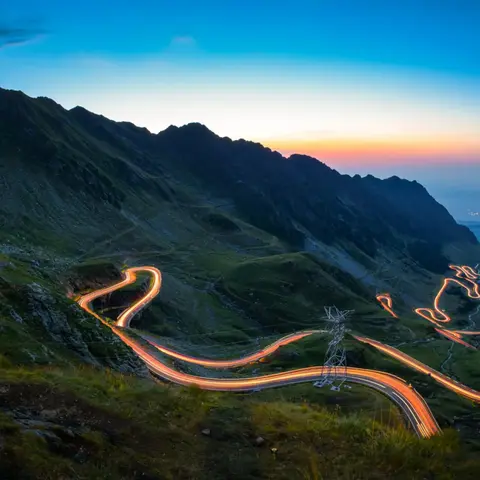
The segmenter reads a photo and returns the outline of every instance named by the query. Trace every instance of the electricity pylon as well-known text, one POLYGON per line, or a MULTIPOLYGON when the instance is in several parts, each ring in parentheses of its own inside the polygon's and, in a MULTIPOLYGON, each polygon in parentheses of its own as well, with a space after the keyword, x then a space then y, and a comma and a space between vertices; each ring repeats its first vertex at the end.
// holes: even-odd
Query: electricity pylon
POLYGON ((331 324, 329 330, 331 337, 325 357, 324 366, 327 372, 313 384, 320 388, 331 384, 331 390, 338 391, 346 378, 346 353, 342 343, 345 335, 345 323, 346 317, 353 311, 339 311, 337 307, 334 306, 330 307, 325 307, 326 316, 325 320, 331 324), (340 382, 337 386, 333 384, 338 380, 340 382))

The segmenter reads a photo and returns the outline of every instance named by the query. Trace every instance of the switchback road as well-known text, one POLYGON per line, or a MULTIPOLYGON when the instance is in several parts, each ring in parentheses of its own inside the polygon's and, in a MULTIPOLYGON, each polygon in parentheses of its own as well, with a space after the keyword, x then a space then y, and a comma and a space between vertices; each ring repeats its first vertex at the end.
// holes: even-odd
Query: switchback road
MULTIPOLYGON (((447 329, 443 324, 451 322, 451 317, 440 308, 440 302, 443 295, 449 286, 456 286, 466 290, 468 297, 474 300, 480 300, 480 286, 478 282, 480 279, 480 275, 472 268, 468 266, 462 266, 450 265, 449 268, 454 271, 457 278, 448 277, 443 280, 442 285, 436 295, 433 302, 433 308, 418 308, 414 309, 415 313, 430 322, 436 326, 435 330, 440 334, 452 341, 471 349, 477 349, 466 341, 461 337, 480 335, 480 331, 464 331, 447 329)), ((395 318, 399 318, 397 314, 393 311, 393 303, 390 294, 386 293, 382 293, 376 297, 383 308, 395 318)))
MULTIPOLYGON (((147 348, 129 336, 126 331, 132 317, 152 300, 160 291, 162 279, 161 272, 152 266, 128 268, 123 273, 123 280, 109 287, 103 288, 87 294, 77 299, 80 306, 112 329, 124 343, 132 348, 152 372, 164 379, 183 385, 195 385, 203 389, 223 391, 245 391, 258 390, 317 380, 326 375, 339 375, 332 367, 311 367, 267 375, 236 379, 223 379, 195 376, 181 372, 170 367, 149 352, 147 348), (115 326, 111 325, 91 309, 91 302, 97 298, 135 282, 137 272, 148 272, 152 279, 148 292, 124 311, 118 318, 115 326)), ((429 437, 441 431, 425 400, 416 391, 403 380, 387 373, 366 369, 347 367, 344 371, 348 381, 359 383, 375 389, 388 397, 401 408, 419 436, 429 437)), ((304 331, 287 336, 254 354, 235 360, 214 361, 195 358, 155 344, 154 346, 163 353, 188 362, 219 368, 238 366, 256 361, 273 352, 281 346, 317 332, 313 331, 304 331)))

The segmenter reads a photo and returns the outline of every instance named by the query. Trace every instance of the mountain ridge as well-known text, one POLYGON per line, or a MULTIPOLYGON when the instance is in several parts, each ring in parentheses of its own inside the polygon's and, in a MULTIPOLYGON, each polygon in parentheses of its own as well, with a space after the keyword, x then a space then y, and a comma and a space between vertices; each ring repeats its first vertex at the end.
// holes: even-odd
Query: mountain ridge
MULTIPOLYGON (((477 244, 477 239, 468 229, 457 224, 451 215, 419 183, 392 177, 381 181, 370 175, 364 177, 343 175, 313 157, 296 153, 288 158, 257 143, 218 136, 201 123, 192 123, 179 127, 171 126, 155 135, 126 121, 118 123, 80 107, 66 110, 58 104, 43 97, 34 100, 21 92, 0 90, 0 98, 8 98, 0 112, 3 130, 2 141, 4 148, 24 148, 38 140, 39 147, 36 152, 30 151, 26 155, 47 157, 52 167, 58 166, 66 184, 73 167, 81 171, 87 184, 100 184, 91 193, 119 208, 125 199, 125 188, 117 188, 115 179, 121 178, 129 187, 134 186, 159 193, 166 199, 171 199, 172 190, 157 179, 162 175, 168 176, 175 172, 198 184, 211 195, 230 198, 242 218, 297 248, 303 248, 307 235, 328 243, 346 239, 371 256, 387 242, 398 247, 410 237, 437 245, 455 241, 477 244), (86 160, 81 168, 79 155, 99 159, 93 162, 86 160), (69 148, 68 156, 75 158, 68 162, 62 151, 69 148), (22 138, 17 138, 19 130, 23 131, 22 138), (156 182, 151 182, 148 176, 157 178, 156 182), (401 241, 395 238, 397 233, 403 237, 401 241)), ((435 246, 439 257, 442 248, 435 246)), ((441 268, 447 268, 444 260, 441 268)))

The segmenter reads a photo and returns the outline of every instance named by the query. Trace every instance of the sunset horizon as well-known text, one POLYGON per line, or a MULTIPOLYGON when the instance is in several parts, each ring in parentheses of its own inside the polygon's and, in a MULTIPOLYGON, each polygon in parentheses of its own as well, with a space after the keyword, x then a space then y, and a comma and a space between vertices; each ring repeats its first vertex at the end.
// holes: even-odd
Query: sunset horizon
MULTIPOLYGON (((156 133, 172 125, 180 126, 194 122, 202 123, 219 136, 258 142, 285 155, 308 154, 345 173, 366 172, 381 176, 394 174, 420 180, 435 191, 448 176, 453 190, 473 184, 472 170, 480 174, 480 68, 475 59, 480 44, 474 30, 480 10, 466 1, 423 9, 413 1, 401 6, 375 1, 371 11, 348 1, 348 16, 330 3, 305 2, 289 12, 280 9, 270 23, 272 4, 229 7, 216 3, 206 17, 200 7, 188 2, 189 17, 179 5, 152 5, 148 12, 129 9, 128 3, 119 2, 113 15, 105 2, 87 1, 83 9, 61 4, 40 9, 34 0, 23 0, 24 10, 30 12, 28 19, 12 5, 5 9, 5 27, 0 32, 1 87, 18 89, 33 97, 48 96, 69 110, 77 105, 116 121, 127 121, 156 133), (239 19, 221 23, 222 17, 239 19), (95 22, 89 12, 95 10, 95 22), (470 173, 462 173, 468 165, 470 173), (238 27, 248 23, 248 29, 238 27)), ((480 209, 473 199, 455 209, 457 218, 469 209, 480 209)))

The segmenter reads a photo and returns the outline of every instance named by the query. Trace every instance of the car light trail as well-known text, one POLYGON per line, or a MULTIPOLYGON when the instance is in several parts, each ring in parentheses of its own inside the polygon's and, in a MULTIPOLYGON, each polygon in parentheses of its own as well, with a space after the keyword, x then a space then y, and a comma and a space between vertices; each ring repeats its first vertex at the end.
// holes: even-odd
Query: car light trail
MULTIPOLYGON (((480 331, 468 331, 450 330, 443 327, 439 322, 443 323, 447 323, 452 320, 450 316, 440 309, 439 304, 441 297, 449 285, 455 284, 466 290, 469 298, 476 299, 480 298, 479 286, 477 282, 480 277, 478 273, 472 268, 468 266, 460 266, 450 265, 450 268, 455 271, 456 278, 445 278, 442 285, 434 300, 433 309, 425 308, 418 308, 413 310, 419 315, 436 325, 435 329, 438 333, 455 342, 471 349, 477 349, 463 340, 462 337, 467 336, 480 335, 480 331)), ((429 376, 450 390, 468 399, 478 403, 480 402, 480 392, 470 388, 431 368, 393 347, 385 345, 375 340, 369 339, 365 337, 353 336, 359 341, 370 345, 388 355, 396 359, 413 369, 429 376)))
POLYGON ((142 308, 155 298, 160 290, 162 282, 162 276, 160 271, 153 267, 140 267, 138 268, 131 268, 129 270, 135 279, 135 272, 144 271, 150 273, 152 276, 152 281, 149 290, 146 295, 134 303, 119 316, 117 320, 117 326, 122 327, 128 327, 133 316, 142 308))
POLYGON ((456 278, 445 278, 442 285, 434 299, 433 305, 434 309, 426 308, 418 308, 414 310, 420 316, 433 323, 447 323, 451 321, 451 318, 444 312, 440 309, 439 304, 441 298, 446 289, 453 284, 465 289, 469 298, 474 299, 480 299, 480 294, 479 285, 474 280, 478 278, 474 271, 468 267, 461 267, 450 265, 450 268, 456 272, 456 278))
POLYGON ((398 318, 398 315, 393 311, 392 306, 392 299, 389 293, 381 293, 376 296, 377 301, 381 304, 384 309, 391 314, 394 318, 398 318))
POLYGON ((444 386, 458 394, 475 402, 480 402, 480 392, 470 388, 462 384, 439 372, 393 347, 381 343, 375 340, 364 337, 354 336, 359 341, 368 344, 394 358, 413 369, 429 376, 444 386))
POLYGON ((472 345, 466 342, 462 339, 462 334, 465 334, 462 332, 458 332, 440 328, 435 328, 435 331, 440 334, 452 341, 462 345, 468 348, 476 350, 476 348, 472 345))
MULTIPOLYGON (((92 292, 79 298, 78 303, 82 308, 106 325, 126 344, 131 347, 153 373, 163 378, 182 385, 195 385, 204 389, 226 391, 248 391, 275 387, 316 380, 325 375, 337 375, 334 367, 311 367, 261 376, 237 379, 220 379, 190 375, 171 368, 147 351, 147 349, 125 333, 125 329, 133 316, 156 296, 160 290, 162 281, 161 272, 154 267, 137 267, 125 270, 123 280, 109 287, 92 292), (136 281, 136 273, 142 271, 152 274, 150 289, 145 296, 133 304, 118 317, 116 326, 112 326, 90 308, 90 303, 97 298, 136 281)), ((363 384, 379 391, 386 395, 402 409, 418 435, 424 437, 429 437, 440 432, 439 426, 424 399, 402 379, 383 372, 359 368, 346 367, 347 380, 363 384)), ((230 366, 236 362, 249 362, 251 357, 261 358, 286 344, 312 334, 315 331, 306 331, 285 337, 253 355, 237 360, 223 361, 230 366)), ((192 357, 174 352, 174 357, 195 363, 206 362, 213 362, 192 357)), ((164 348, 164 353, 171 354, 172 350, 164 348)))
POLYGON ((253 354, 233 360, 211 360, 194 357, 177 352, 167 347, 158 344, 152 340, 146 339, 149 343, 161 352, 167 355, 180 360, 210 368, 233 368, 243 366, 260 360, 267 356, 271 355, 281 347, 297 341, 316 333, 320 333, 320 330, 313 330, 309 331, 297 332, 281 338, 273 343, 253 354))
MULTIPOLYGON (((414 309, 415 313, 430 322, 436 326, 435 330, 440 334, 452 341, 472 349, 477 348, 462 339, 463 336, 469 336, 480 335, 480 331, 470 331, 448 330, 440 323, 448 323, 452 320, 450 316, 440 309, 439 303, 443 294, 450 285, 456 285, 466 290, 468 297, 475 300, 480 299, 480 288, 478 282, 480 276, 471 266, 462 266, 450 265, 449 268, 453 270, 457 278, 445 278, 440 289, 435 297, 433 304, 434 308, 418 308, 414 309)), ((390 313, 394 318, 399 318, 393 311, 392 306, 392 299, 388 293, 382 293, 376 297, 384 309, 390 313)))

